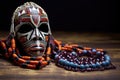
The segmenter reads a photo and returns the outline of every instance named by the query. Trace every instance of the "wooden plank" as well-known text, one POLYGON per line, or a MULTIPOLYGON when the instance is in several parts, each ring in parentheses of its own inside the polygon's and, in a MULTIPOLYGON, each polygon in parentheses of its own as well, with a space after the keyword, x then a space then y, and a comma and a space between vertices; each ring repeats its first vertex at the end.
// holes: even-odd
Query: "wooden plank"
MULTIPOLYGON (((62 68, 57 67, 54 63, 49 63, 51 64, 42 69, 38 70, 24 69, 14 65, 10 62, 2 58, 0 58, 0 80, 32 80, 64 80, 120 80, 120 39, 117 39, 118 36, 115 36, 113 39, 113 36, 108 36, 111 34, 106 34, 106 36, 102 37, 103 34, 92 34, 92 37, 90 38, 88 38, 88 35, 91 35, 87 33, 78 34, 80 33, 70 33, 59 32, 55 33, 54 32, 55 37, 59 40, 61 40, 67 43, 67 39, 64 38, 65 36, 69 38, 68 42, 72 43, 70 42, 74 41, 71 39, 75 39, 76 40, 74 42, 79 43, 84 46, 95 47, 99 47, 104 49, 107 50, 109 55, 111 56, 112 62, 116 67, 116 69, 110 70, 101 71, 85 72, 78 72, 68 71, 62 68), (72 38, 69 36, 67 35, 75 35, 77 34, 77 36, 72 38), (59 33, 62 35, 58 37, 59 33), (78 42, 76 39, 80 40, 78 42), (64 35, 65 33, 66 35, 64 35), (79 37, 80 36, 82 37, 79 37)), ((0 37, 4 37, 0 35, 0 37)), ((4 35, 6 36, 5 33, 4 35)), ((113 35, 112 33, 111 35, 113 35)))

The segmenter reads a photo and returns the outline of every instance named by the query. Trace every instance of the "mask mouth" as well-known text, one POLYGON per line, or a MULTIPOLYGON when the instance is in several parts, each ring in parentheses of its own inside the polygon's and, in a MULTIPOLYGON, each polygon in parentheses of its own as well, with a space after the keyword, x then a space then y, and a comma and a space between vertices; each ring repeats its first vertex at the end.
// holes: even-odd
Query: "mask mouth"
POLYGON ((30 56, 43 56, 43 55, 45 51, 45 50, 44 46, 40 45, 41 46, 35 45, 34 45, 30 47, 29 50, 30 56))
POLYGON ((40 46, 35 46, 37 47, 32 47, 28 49, 33 52, 35 51, 39 51, 43 52, 44 51, 44 47, 40 46))

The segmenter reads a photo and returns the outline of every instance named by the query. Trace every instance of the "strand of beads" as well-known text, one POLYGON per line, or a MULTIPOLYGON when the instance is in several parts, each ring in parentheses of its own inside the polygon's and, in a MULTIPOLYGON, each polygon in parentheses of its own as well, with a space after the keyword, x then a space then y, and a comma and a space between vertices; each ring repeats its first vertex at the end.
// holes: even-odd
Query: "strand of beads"
POLYGON ((61 51, 57 54, 55 56, 55 61, 56 65, 64 68, 68 70, 77 71, 89 71, 102 70, 111 68, 115 68, 114 67, 111 63, 111 59, 110 58, 106 53, 106 52, 101 49, 94 49, 86 47, 81 47, 78 45, 64 45, 63 47, 62 45, 61 51))
POLYGON ((25 68, 35 69, 39 69, 44 67, 49 64, 50 60, 49 56, 47 55, 50 55, 51 51, 50 45, 49 47, 48 45, 47 51, 45 56, 39 56, 35 57, 27 56, 21 56, 18 50, 15 51, 17 52, 13 54, 13 59, 15 62, 16 63, 22 67, 25 68))
POLYGON ((49 56, 51 52, 51 48, 52 47, 48 46, 46 54, 43 56, 34 57, 28 56, 21 56, 18 49, 17 50, 15 40, 12 36, 10 40, 11 41, 9 41, 11 45, 9 46, 6 45, 6 41, 0 41, 0 43, 1 55, 8 59, 10 59, 14 61, 14 63, 24 68, 37 69, 44 67, 49 64, 50 60, 50 57, 49 56))

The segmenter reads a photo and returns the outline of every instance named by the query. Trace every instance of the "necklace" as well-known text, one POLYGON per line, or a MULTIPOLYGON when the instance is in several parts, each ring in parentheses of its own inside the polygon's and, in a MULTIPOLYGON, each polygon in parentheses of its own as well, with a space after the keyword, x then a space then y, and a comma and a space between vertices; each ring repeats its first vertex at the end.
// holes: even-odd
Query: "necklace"
POLYGON ((110 69, 114 69, 115 67, 111 64, 111 60, 109 55, 107 55, 107 52, 102 49, 94 49, 87 47, 81 47, 80 45, 74 44, 69 44, 71 45, 67 44, 63 45, 59 42, 56 41, 56 42, 59 46, 58 51, 60 52, 56 53, 57 52, 53 53, 56 54, 55 57, 55 62, 57 66, 64 68, 68 70, 77 71, 92 71, 99 70, 110 69))
POLYGON ((40 69, 46 66, 47 65, 53 60, 57 66, 61 67, 67 70, 74 71, 92 71, 101 70, 110 69, 114 69, 115 67, 116 66, 112 65, 110 57, 107 53, 107 52, 102 49, 95 48, 97 49, 87 47, 83 47, 79 45, 75 44, 63 44, 62 42, 58 41, 57 40, 52 38, 52 43, 49 43, 48 47, 47 47, 45 55, 41 56, 34 57, 28 56, 22 56, 19 51, 19 49, 17 49, 16 44, 14 37, 11 37, 10 42, 11 43, 10 46, 7 46, 5 40, 0 40, 0 54, 6 58, 11 60, 16 64, 22 67, 23 68, 36 69, 40 69))
POLYGON ((5 41, 0 41, 0 46, 2 50, 2 54, 5 58, 10 59, 16 64, 24 68, 35 69, 39 69, 43 67, 44 67, 49 64, 50 59, 48 55, 47 57, 47 55, 51 54, 49 53, 51 49, 49 46, 47 49, 46 55, 42 56, 35 57, 25 56, 21 56, 18 49, 16 47, 15 40, 13 37, 11 40, 11 47, 10 45, 8 49, 5 43, 5 41))

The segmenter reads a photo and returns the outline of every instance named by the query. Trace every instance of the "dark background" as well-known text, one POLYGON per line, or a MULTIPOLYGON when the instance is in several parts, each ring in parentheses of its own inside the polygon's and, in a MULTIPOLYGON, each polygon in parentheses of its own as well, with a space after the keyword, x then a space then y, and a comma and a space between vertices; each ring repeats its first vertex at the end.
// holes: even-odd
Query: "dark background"
POLYGON ((13 0, 2 0, 2 2, 0 2, 1 9, 0 12, 0 30, 9 30, 10 28, 11 22, 11 18, 13 13, 16 8, 22 4, 27 1, 33 1, 38 4, 42 7, 45 8, 43 9, 47 12, 50 22, 50 24, 53 32, 54 30, 65 31, 74 31, 83 32, 87 31, 104 32, 119 32, 118 25, 118 1, 114 0, 111 1, 107 0, 13 0))

